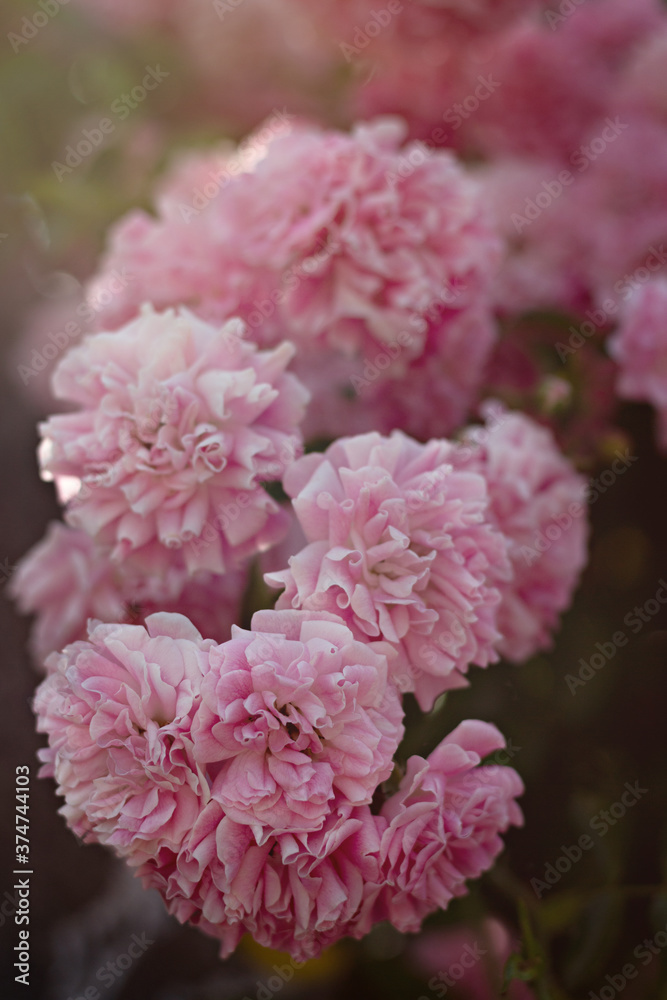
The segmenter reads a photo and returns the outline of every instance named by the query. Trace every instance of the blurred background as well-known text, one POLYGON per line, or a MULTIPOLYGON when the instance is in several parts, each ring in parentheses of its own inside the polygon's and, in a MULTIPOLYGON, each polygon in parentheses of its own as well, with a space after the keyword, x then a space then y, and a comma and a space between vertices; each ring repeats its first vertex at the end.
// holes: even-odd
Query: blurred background
MULTIPOLYGON (((2 996, 63 1000, 96 994, 106 1000, 215 1000, 280 997, 421 1000, 444 996, 500 997, 505 963, 510 998, 636 998, 667 997, 667 676, 667 607, 655 599, 667 576, 667 464, 655 445, 649 406, 626 404, 618 413, 619 441, 638 459, 592 505, 591 561, 552 651, 518 667, 503 662, 484 672, 473 668, 473 687, 452 693, 424 722, 411 702, 412 734, 404 751, 425 754, 464 717, 491 719, 507 737, 511 762, 525 780, 525 828, 510 831, 499 863, 446 912, 428 920, 420 937, 406 937, 380 926, 364 942, 342 942, 302 969, 246 940, 231 960, 220 962, 214 942, 165 915, 160 899, 142 891, 122 865, 100 847, 80 845, 58 815, 53 783, 36 779, 37 746, 29 700, 38 679, 25 650, 29 625, 3 596, 0 752, 0 923, 2 996), (31 985, 14 983, 13 806, 15 767, 31 767, 31 985), (628 784, 638 789, 635 804, 619 806, 628 784), (475 956, 473 971, 459 977, 465 955, 475 956), (576 854, 581 835, 589 835, 593 846, 576 854), (621 646, 612 637, 621 629, 629 640, 621 646), (596 653, 605 661, 599 669, 589 666, 596 653)), ((0 400, 3 470, 0 500, 0 584, 4 592, 18 561, 59 514, 52 487, 39 479, 36 464, 37 422, 49 413, 47 369, 26 383, 21 374, 95 269, 108 227, 130 207, 149 207, 155 181, 177 152, 238 139, 282 107, 340 127, 355 119, 368 69, 351 66, 325 20, 309 18, 306 4, 290 11, 270 2, 188 3, 3 0, 0 12, 0 300, 2 367, 0 400), (67 149, 107 116, 113 127, 78 169, 65 170, 67 149), (164 79, 142 99, 121 100, 157 65, 164 79)))

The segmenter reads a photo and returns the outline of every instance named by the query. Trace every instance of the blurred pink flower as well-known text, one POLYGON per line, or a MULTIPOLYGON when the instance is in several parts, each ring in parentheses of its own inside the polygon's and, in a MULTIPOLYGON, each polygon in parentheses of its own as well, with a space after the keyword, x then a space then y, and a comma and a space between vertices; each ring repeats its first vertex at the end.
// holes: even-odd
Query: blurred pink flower
POLYGON ((71 525, 81 528, 110 550, 112 559, 121 562, 130 556, 144 576, 157 575, 173 564, 192 574, 202 569, 220 573, 277 540, 286 528, 286 517, 260 485, 263 480, 278 480, 302 446, 298 427, 308 395, 297 379, 285 371, 294 351, 288 342, 264 353, 245 341, 243 323, 232 319, 221 329, 207 324, 184 309, 157 314, 148 306, 138 318, 116 333, 92 335, 61 360, 52 380, 57 396, 79 406, 78 412, 56 415, 42 425, 41 461, 45 477, 54 477, 64 500, 70 495, 66 516, 71 525))
POLYGON ((553 160, 525 161, 499 159, 477 174, 496 225, 506 239, 506 258, 497 280, 493 297, 500 311, 514 313, 535 309, 557 309, 582 316, 604 331, 613 322, 632 288, 658 271, 665 272, 664 242, 667 231, 667 133, 662 123, 631 114, 612 117, 573 151, 575 159, 566 169, 553 160))
POLYGON ((250 826, 259 846, 276 833, 319 830, 337 802, 352 805, 370 804, 377 785, 391 775, 394 753, 403 735, 402 711, 397 690, 387 683, 387 661, 381 645, 355 641, 351 631, 338 619, 288 612, 257 612, 250 632, 233 627, 231 640, 210 651, 210 667, 202 686, 202 702, 192 727, 197 761, 220 763, 210 792, 230 819, 250 826))
POLYGON ((460 724, 426 759, 414 755, 408 760, 406 773, 397 792, 384 803, 380 815, 388 824, 381 837, 380 857, 386 886, 378 903, 377 918, 387 917, 402 933, 419 931, 423 918, 438 908, 445 909, 453 897, 466 894, 465 880, 477 877, 490 867, 503 846, 499 834, 512 825, 523 825, 522 813, 514 799, 523 792, 523 785, 515 769, 501 766, 479 766, 482 759, 506 744, 495 726, 471 719, 460 724))
POLYGON ((290 559, 289 569, 265 577, 272 586, 285 586, 276 607, 330 612, 341 616, 359 639, 379 638, 390 643, 398 655, 390 662, 390 674, 402 690, 414 691, 423 709, 429 709, 437 696, 449 688, 462 686, 470 662, 483 667, 496 659, 498 590, 493 582, 509 575, 505 539, 484 520, 488 498, 482 476, 454 471, 451 464, 454 447, 444 440, 421 445, 397 431, 389 439, 373 433, 337 441, 323 454, 310 454, 291 466, 284 483, 309 544, 290 559))
POLYGON ((609 351, 620 367, 617 386, 619 394, 623 398, 650 402, 656 409, 658 424, 657 436, 661 448, 667 449, 667 277, 659 277, 635 289, 623 309, 618 328, 609 343, 609 351))
POLYGON ((392 344, 382 347, 376 344, 365 358, 348 358, 331 348, 299 352, 292 366, 295 373, 309 389, 315 403, 309 407, 303 423, 304 437, 308 440, 322 441, 374 431, 386 434, 397 428, 423 441, 449 434, 461 427, 473 409, 484 385, 490 357, 497 342, 498 328, 488 308, 464 310, 448 324, 445 337, 436 328, 430 327, 421 356, 410 358, 410 345, 415 343, 415 336, 408 331, 392 344))
POLYGON ((497 649, 510 660, 521 661, 552 644, 551 634, 561 614, 569 605, 587 559, 588 519, 584 480, 560 451, 550 431, 523 414, 508 412, 497 404, 488 404, 482 409, 487 422, 486 428, 472 428, 464 435, 462 446, 452 460, 455 468, 478 472, 486 479, 490 500, 488 518, 508 540, 513 575, 496 582, 502 596, 497 615, 497 626, 502 636, 497 649))
MULTIPOLYGON (((117 296, 101 320, 112 327, 132 317, 143 300, 160 308, 182 301, 205 319, 218 322, 236 314, 246 321, 250 338, 268 346, 287 336, 298 346, 300 377, 321 389, 322 352, 331 350, 341 361, 371 361, 384 351, 378 374, 390 407, 400 396, 399 378, 425 349, 436 356, 451 385, 452 403, 447 409, 450 424, 470 405, 495 338, 488 298, 501 247, 480 206, 480 191, 449 151, 433 151, 419 144, 403 145, 405 126, 396 118, 357 125, 350 135, 300 123, 261 130, 243 142, 237 161, 207 172, 219 178, 197 188, 199 199, 183 200, 183 171, 174 173, 175 196, 163 184, 156 220, 136 211, 117 225, 91 293, 108 272, 124 267, 135 277, 124 296, 117 296)), ((324 392, 327 412, 333 411, 340 400, 338 383, 324 392)), ((360 405, 361 419, 373 419, 375 389, 360 405)), ((329 437, 338 432, 335 423, 328 425, 329 437)), ((198 174, 191 162, 186 170, 198 174)))
MULTIPOLYGON (((440 928, 426 931, 409 946, 409 955, 417 972, 431 983, 436 982, 435 990, 439 991, 453 984, 463 992, 468 1000, 497 1000, 503 981, 503 969, 512 952, 518 950, 518 942, 514 941, 508 929, 496 919, 487 918, 477 927, 468 926, 440 928)), ((533 1000, 534 994, 527 983, 512 980, 506 994, 508 1000, 533 1000)))
POLYGON ((208 786, 194 759, 190 731, 191 721, 200 699, 200 685, 212 640, 203 640, 193 625, 180 615, 155 614, 143 626, 98 624, 91 627, 88 641, 75 643, 52 655, 47 666, 50 673, 37 690, 34 703, 38 731, 49 734, 49 746, 40 752, 42 776, 54 777, 65 803, 60 810, 76 835, 111 846, 135 865, 156 854, 163 847, 178 849, 208 799, 208 786))
MULTIPOLYGON (((505 242, 505 258, 495 281, 493 296, 498 311, 504 315, 520 315, 534 310, 561 309, 567 312, 580 310, 590 297, 584 275, 590 261, 582 262, 571 231, 565 219, 565 200, 573 197, 572 191, 557 180, 562 168, 553 161, 498 157, 479 168, 477 173, 487 205, 505 242), (544 185, 551 185, 558 198, 551 198, 544 185), (547 207, 540 211, 535 200, 538 196, 547 207), (571 256, 566 257, 564 246, 571 256)), ((503 350, 505 340, 501 340, 497 350, 503 350)), ((582 184, 582 179, 575 179, 574 184, 582 184)), ((586 225, 590 232, 590 214, 586 225)))
POLYGON ((637 0, 630 5, 624 0, 601 0, 593 4, 582 4, 570 16, 552 12, 539 18, 527 18, 511 26, 489 47, 484 72, 499 83, 492 100, 480 102, 479 107, 461 123, 462 138, 492 159, 502 155, 519 155, 553 162, 555 177, 563 166, 571 168, 573 154, 606 126, 605 118, 619 113, 617 93, 636 48, 650 38, 665 23, 664 13, 658 0, 637 0))
POLYGON ((487 368, 498 334, 498 328, 487 308, 465 310, 451 322, 444 337, 436 330, 429 331, 423 354, 410 362, 401 374, 390 374, 384 378, 375 377, 372 382, 357 373, 355 384, 362 400, 367 400, 368 416, 365 429, 387 434, 396 428, 423 441, 445 436, 460 428, 470 413, 484 385, 487 368))
POLYGON ((222 642, 229 638, 232 625, 238 618, 247 575, 241 569, 222 575, 203 572, 189 578, 183 570, 172 568, 163 577, 144 579, 131 569, 131 561, 117 564, 97 548, 93 540, 86 533, 57 522, 52 522, 44 538, 22 558, 11 581, 10 590, 22 613, 36 615, 31 634, 30 645, 35 662, 41 667, 48 654, 86 637, 88 619, 109 623, 127 622, 141 625, 147 616, 158 611, 181 613, 189 618, 203 636, 222 642))
MULTIPOLYGON (((539 5, 533 0, 416 0, 379 9, 371 0, 321 0, 315 5, 296 0, 329 40, 331 50, 344 59, 349 80, 347 104, 356 116, 365 118, 388 113, 401 115, 407 121, 412 137, 426 139, 430 145, 458 145, 460 123, 453 129, 449 123, 455 120, 455 103, 473 100, 491 51, 499 44, 498 34, 522 15, 527 15, 539 5)), ((492 83, 491 90, 481 87, 486 96, 495 91, 492 83)))

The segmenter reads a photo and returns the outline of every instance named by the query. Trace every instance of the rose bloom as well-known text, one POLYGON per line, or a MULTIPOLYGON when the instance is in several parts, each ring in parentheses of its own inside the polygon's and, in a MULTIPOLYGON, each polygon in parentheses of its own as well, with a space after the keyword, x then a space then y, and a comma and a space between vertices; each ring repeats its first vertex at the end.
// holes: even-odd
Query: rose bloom
POLYGON ((469 719, 462 723, 425 759, 414 755, 408 760, 407 769, 398 791, 387 800, 379 816, 388 823, 382 834, 380 854, 385 886, 376 911, 378 919, 387 918, 402 932, 418 931, 425 916, 437 909, 445 909, 453 897, 466 894, 465 880, 477 877, 490 867, 503 846, 499 834, 512 825, 523 825, 522 813, 514 799, 523 792, 523 785, 515 769, 499 765, 479 766, 483 758, 505 746, 504 738, 493 725, 469 719))
POLYGON ((87 637, 87 621, 93 619, 107 623, 127 622, 141 625, 147 616, 158 611, 180 613, 189 618, 202 635, 220 642, 228 639, 232 625, 238 618, 247 575, 243 569, 221 575, 204 572, 190 577, 181 569, 172 568, 161 578, 144 578, 132 570, 131 561, 113 562, 86 533, 58 522, 52 522, 44 538, 20 560, 10 583, 10 591, 22 613, 36 615, 29 642, 35 663, 41 667, 48 654, 87 637))
POLYGON ((38 731, 48 734, 49 746, 40 752, 42 776, 53 777, 65 802, 60 811, 73 831, 84 839, 109 845, 136 866, 163 848, 178 849, 209 797, 208 784, 194 758, 190 727, 200 700, 200 686, 212 640, 204 640, 190 622, 181 615, 157 614, 148 617, 145 626, 92 624, 87 642, 77 642, 50 656, 49 674, 36 691, 34 706, 38 731))
POLYGON ((401 377, 409 373, 410 362, 425 353, 437 355, 451 391, 445 417, 451 426, 467 412, 481 384, 484 365, 497 337, 488 301, 502 246, 482 209, 480 188, 449 151, 435 150, 418 143, 405 144, 405 125, 397 118, 386 118, 357 125, 350 134, 296 122, 267 124, 242 142, 236 158, 209 170, 210 157, 203 153, 201 174, 222 179, 192 186, 198 197, 184 195, 183 175, 200 176, 192 160, 160 188, 156 219, 135 211, 117 224, 90 294, 111 272, 123 268, 134 277, 100 317, 110 329, 130 319, 145 300, 161 309, 182 301, 208 321, 222 322, 234 314, 246 320, 249 339, 270 347, 287 335, 298 347, 298 373, 308 388, 317 392, 322 407, 313 407, 315 429, 322 410, 331 415, 324 429, 329 438, 339 433, 334 413, 343 409, 346 430, 369 429, 375 425, 374 389, 353 406, 340 397, 351 389, 350 378, 382 352, 379 380, 384 386, 384 410, 401 403, 401 377), (334 374, 333 383, 322 383, 323 356, 334 374))
POLYGON ((501 248, 481 206, 479 189, 449 151, 429 149, 417 143, 404 146, 405 126, 399 119, 389 117, 357 125, 350 135, 297 122, 273 131, 258 129, 258 136, 268 133, 263 143, 249 136, 239 149, 239 163, 229 163, 230 174, 203 208, 177 211, 164 186, 161 190, 161 212, 157 220, 136 212, 115 227, 108 252, 91 289, 110 271, 124 266, 134 278, 100 318, 111 327, 127 320, 145 300, 161 307, 184 301, 205 318, 220 321, 237 314, 247 321, 254 339, 269 344, 286 335, 300 344, 328 344, 345 353, 395 341, 417 316, 423 318, 409 353, 417 356, 431 322, 445 338, 448 323, 464 309, 481 302, 496 269, 501 248), (453 302, 450 289, 458 289, 453 302))
POLYGON ((297 962, 316 957, 325 948, 348 936, 359 939, 370 931, 374 922, 373 910, 381 889, 379 820, 366 806, 329 811, 321 831, 271 837, 258 846, 249 826, 236 823, 225 815, 219 803, 212 800, 204 809, 178 853, 165 848, 157 858, 148 860, 137 872, 146 887, 159 890, 170 912, 181 922, 189 922, 221 941, 221 957, 229 957, 246 931, 265 947, 288 952, 297 962))
POLYGON ((269 585, 286 587, 276 606, 339 614, 359 639, 381 639, 390 643, 397 654, 390 663, 390 675, 402 690, 414 691, 421 706, 427 711, 437 696, 449 688, 461 686, 470 663, 484 666, 498 658, 495 649, 500 637, 495 623, 500 594, 492 580, 506 579, 510 573, 504 537, 485 520, 488 498, 482 476, 452 469, 453 446, 445 441, 431 441, 424 446, 397 431, 386 439, 375 433, 339 440, 323 454, 311 454, 293 464, 284 481, 308 544, 290 559, 288 570, 266 575, 269 585))
POLYGON ((56 778, 67 822, 79 836, 111 846, 135 868, 145 885, 159 890, 171 913, 220 939, 223 957, 230 953, 246 930, 265 946, 288 950, 296 959, 308 959, 344 936, 363 937, 377 920, 389 918, 400 929, 416 929, 424 915, 464 891, 464 881, 486 870, 502 846, 498 834, 522 819, 513 798, 523 790, 517 774, 509 768, 477 765, 504 742, 492 725, 464 722, 425 761, 412 757, 398 791, 374 815, 369 802, 393 768, 392 756, 403 733, 399 696, 387 679, 386 644, 359 642, 336 616, 295 611, 257 612, 250 633, 236 628, 231 640, 221 645, 205 640, 182 615, 155 614, 142 626, 93 624, 87 642, 77 642, 51 657, 50 673, 34 697, 39 729, 50 737, 41 774, 56 778))
POLYGON ((488 517, 509 542, 508 552, 513 571, 510 577, 498 582, 501 598, 497 620, 502 638, 498 645, 499 651, 511 660, 522 661, 538 651, 550 647, 559 616, 569 605, 587 559, 588 523, 584 481, 558 447, 551 432, 523 414, 509 412, 492 402, 483 408, 487 426, 469 430, 463 437, 463 445, 453 459, 454 467, 478 472, 486 479, 490 500, 488 517))
POLYGON ((293 611, 255 613, 251 632, 233 627, 231 640, 210 651, 210 668, 202 685, 202 702, 192 727, 198 761, 218 764, 211 792, 231 820, 250 826, 260 847, 271 834, 320 830, 336 802, 358 805, 370 804, 377 785, 393 771, 393 755, 403 735, 402 711, 397 690, 388 681, 387 661, 383 645, 357 641, 339 618, 293 611))
POLYGON ((221 573, 278 540, 287 528, 287 518, 261 485, 264 480, 277 480, 302 447, 298 426, 309 394, 286 368, 295 350, 287 343, 266 352, 243 340, 244 326, 233 319, 221 329, 203 322, 185 309, 157 314, 149 307, 117 333, 92 335, 62 358, 53 376, 54 392, 78 407, 74 413, 58 414, 40 426, 43 439, 40 454, 44 478, 55 478, 63 499, 69 499, 66 521, 90 534, 119 563, 130 557, 144 576, 159 575, 171 566, 184 567, 190 575, 200 570, 221 573))
POLYGON ((178 852, 166 847, 137 870, 146 886, 160 891, 170 911, 182 922, 188 921, 220 940, 222 957, 229 956, 246 930, 265 947, 288 951, 297 961, 315 957, 321 950, 347 936, 362 938, 378 920, 390 919, 400 930, 418 930, 424 916, 466 890, 464 883, 488 868, 503 846, 498 834, 523 819, 514 799, 524 788, 514 769, 493 765, 479 766, 483 757, 505 745, 495 727, 476 721, 462 723, 426 761, 412 757, 398 792, 387 799, 378 816, 367 806, 339 805, 328 811, 321 830, 270 835, 259 845, 249 825, 234 822, 216 799, 208 802, 178 852))

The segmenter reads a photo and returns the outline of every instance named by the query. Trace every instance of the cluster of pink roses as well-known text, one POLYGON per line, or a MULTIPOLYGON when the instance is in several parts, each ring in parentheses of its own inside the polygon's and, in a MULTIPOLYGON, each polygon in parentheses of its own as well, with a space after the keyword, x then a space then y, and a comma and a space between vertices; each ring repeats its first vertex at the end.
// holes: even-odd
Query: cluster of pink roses
MULTIPOLYGON (((658 222, 649 205, 624 247, 579 246, 581 180, 558 206, 561 230, 546 218, 512 238, 497 213, 503 200, 542 178, 545 162, 564 170, 571 134, 579 143, 608 111, 600 84, 608 82, 614 38, 602 40, 583 16, 576 57, 596 53, 598 80, 579 119, 558 129, 525 129, 537 115, 531 80, 546 78, 558 103, 562 38, 547 43, 532 0, 415 2, 387 23, 369 50, 377 70, 350 103, 375 114, 411 105, 406 118, 376 117, 345 132, 277 113, 240 145, 179 160, 156 192, 154 215, 134 210, 113 228, 103 260, 87 286, 96 328, 60 357, 51 384, 60 409, 40 426, 42 476, 53 481, 65 513, 20 565, 11 584, 22 610, 36 615, 31 650, 46 674, 34 698, 39 730, 48 736, 42 773, 55 779, 69 826, 83 839, 109 845, 161 894, 171 912, 218 938, 227 956, 247 931, 262 943, 306 959, 345 935, 361 938, 381 919, 409 932, 492 865, 509 825, 522 823, 517 772, 486 760, 505 743, 493 725, 471 719, 461 724, 426 757, 395 763, 404 728, 404 696, 411 694, 426 713, 444 693, 466 685, 470 667, 526 659, 547 648, 585 565, 588 533, 584 481, 543 423, 493 400, 498 387, 539 385, 547 413, 568 397, 568 384, 537 371, 511 323, 530 307, 596 308, 620 261, 630 261, 658 222), (466 93, 502 36, 500 116, 480 111, 450 142, 432 143, 433 109, 466 93), (572 244, 586 260, 575 283, 566 273, 572 244), (445 146, 496 159, 472 168, 445 146), (128 278, 102 298, 116 273, 128 278), (483 424, 464 426, 477 408, 483 424)), ((653 334, 667 314, 665 281, 657 278, 631 306, 610 347, 624 369, 620 392, 667 406, 661 350, 653 334)), ((374 9, 366 1, 322 3, 313 35, 354 39, 374 9)), ((629 23, 641 44, 657 22, 650 0, 642 0, 629 23)), ((182 6, 169 3, 158 14, 173 29, 182 6)), ((138 20, 157 18, 159 4, 137 5, 138 20)), ((299 0, 281 0, 273 9, 299 11, 299 0)))
POLYGON ((35 651, 49 654, 35 701, 39 730, 49 735, 42 773, 56 779, 66 821, 80 837, 109 845, 134 866, 146 885, 158 888, 171 911, 219 938, 227 955, 246 931, 265 944, 308 958, 343 935, 362 936, 380 919, 411 932, 489 867, 502 846, 499 834, 522 819, 514 799, 523 789, 515 770, 482 763, 504 741, 493 725, 472 721, 461 725, 426 758, 411 757, 399 782, 393 760, 403 734, 402 693, 413 692, 424 711, 444 692, 463 685, 470 664, 485 666, 503 654, 521 660, 549 644, 551 628, 569 601, 584 559, 588 523, 583 513, 545 554, 538 572, 524 551, 553 519, 584 498, 584 485, 547 432, 522 415, 489 405, 486 426, 469 429, 458 444, 441 438, 422 444, 397 430, 386 438, 375 431, 335 441, 325 452, 301 456, 300 424, 308 393, 285 368, 294 350, 287 344, 261 350, 247 340, 240 319, 214 327, 184 309, 158 313, 148 306, 119 331, 91 335, 61 360, 53 381, 58 396, 77 407, 42 424, 41 461, 65 504, 65 518, 20 566, 13 587, 25 609, 37 612, 35 651), (266 490, 281 478, 304 542, 284 570, 266 574, 269 585, 284 588, 274 610, 256 610, 248 630, 229 625, 237 617, 246 562, 285 533, 290 515, 266 490))
POLYGON ((587 531, 583 481, 559 451, 550 433, 526 417, 489 404, 486 427, 467 430, 458 444, 440 438, 422 445, 396 429, 388 438, 375 431, 338 440, 325 451, 298 458, 302 445, 299 427, 308 395, 297 378, 284 370, 294 350, 286 343, 263 351, 245 339, 242 321, 230 319, 220 330, 185 310, 157 313, 149 306, 118 332, 93 334, 64 357, 54 375, 55 392, 78 410, 55 415, 42 425, 41 458, 44 478, 52 478, 65 505, 66 527, 58 524, 20 566, 13 587, 25 610, 38 612, 34 646, 40 656, 84 636, 87 617, 118 621, 121 607, 135 620, 158 609, 186 612, 214 638, 225 640, 243 594, 226 606, 235 586, 242 590, 248 558, 286 537, 291 514, 267 492, 271 480, 281 480, 292 501, 292 523, 306 544, 285 553, 289 568, 267 574, 267 583, 284 589, 276 607, 335 614, 363 641, 381 640, 392 644, 392 675, 402 691, 414 691, 424 710, 446 689, 459 686, 470 663, 484 666, 502 654, 519 661, 548 645, 559 614, 567 606, 585 559, 587 531), (537 556, 536 541, 575 505, 579 514, 537 556))
POLYGON ((309 411, 304 428, 308 437, 327 437, 373 429, 386 432, 397 426, 420 437, 450 433, 464 421, 481 390, 485 366, 497 337, 490 298, 502 248, 482 203, 481 188, 447 150, 434 151, 417 142, 404 145, 406 126, 394 117, 359 125, 349 134, 297 122, 283 124, 280 132, 260 127, 234 154, 228 152, 214 169, 208 159, 197 184, 191 160, 178 165, 160 190, 156 218, 135 210, 114 227, 103 262, 88 289, 92 301, 119 268, 133 278, 97 315, 98 329, 115 329, 135 315, 146 300, 161 308, 185 304, 204 319, 216 323, 240 316, 247 324, 249 337, 262 346, 274 346, 286 337, 297 346, 295 370, 320 403, 309 411), (439 406, 425 408, 424 389, 437 386, 439 406))
POLYGON ((91 625, 89 636, 48 659, 49 674, 34 699, 41 730, 50 736, 43 773, 55 778, 66 803, 61 810, 78 836, 109 845, 134 866, 145 884, 160 890, 171 912, 221 939, 223 956, 230 953, 246 930, 264 944, 306 959, 346 934, 361 938, 377 920, 389 919, 401 931, 417 931, 424 916, 465 892, 465 882, 487 869, 502 847, 499 833, 522 820, 514 799, 523 789, 514 769, 480 763, 505 743, 493 725, 467 721, 445 738, 428 758, 411 757, 399 786, 375 809, 380 786, 393 773, 393 755, 403 734, 401 701, 389 673, 387 644, 362 642, 334 615, 288 611, 256 613, 250 632, 234 627, 231 639, 221 644, 203 638, 182 615, 155 614, 139 625, 91 625))

